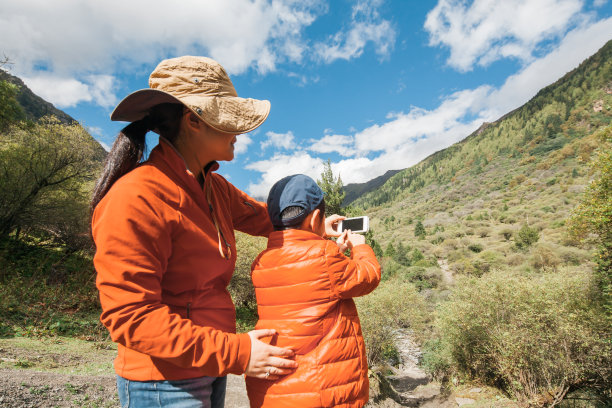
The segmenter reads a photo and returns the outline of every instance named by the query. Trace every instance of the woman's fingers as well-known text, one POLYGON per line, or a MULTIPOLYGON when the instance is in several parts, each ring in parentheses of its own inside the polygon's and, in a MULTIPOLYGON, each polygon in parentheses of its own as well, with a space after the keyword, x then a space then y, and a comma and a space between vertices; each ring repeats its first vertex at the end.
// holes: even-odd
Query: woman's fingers
POLYGON ((267 348, 270 355, 271 356, 278 356, 293 357, 294 353, 293 350, 287 348, 283 348, 274 346, 266 345, 267 348))
POLYGON ((291 357, 295 354, 291 349, 283 348, 269 345, 259 340, 259 338, 268 337, 277 334, 275 330, 264 329, 262 330, 254 330, 248 333, 251 338, 251 355, 245 371, 246 375, 259 378, 268 379, 276 379, 283 375, 289 374, 298 365, 295 361, 282 357, 291 357))
POLYGON ((253 330, 248 333, 252 340, 254 339, 258 339, 272 336, 276 334, 276 330, 272 329, 261 329, 257 330, 253 330))

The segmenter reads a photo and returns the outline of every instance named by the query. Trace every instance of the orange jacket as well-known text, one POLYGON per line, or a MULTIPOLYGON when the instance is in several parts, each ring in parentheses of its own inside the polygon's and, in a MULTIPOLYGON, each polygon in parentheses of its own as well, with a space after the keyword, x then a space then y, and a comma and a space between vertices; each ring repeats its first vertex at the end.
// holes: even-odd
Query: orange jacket
POLYGON ((254 235, 267 236, 272 229, 265 205, 254 200, 212 171, 219 167, 214 162, 205 177, 204 191, 187 168, 183 160, 169 143, 161 139, 147 161, 118 180, 94 210, 92 222, 92 231, 97 250, 94 259, 102 309, 101 320, 118 346, 115 368, 117 374, 131 380, 170 380, 244 373, 250 357, 250 337, 246 334, 235 335, 235 309, 227 288, 235 266, 236 252, 234 229, 254 235), (229 255, 228 259, 221 256, 220 249, 229 255))
POLYGON ((257 298, 259 318, 256 329, 276 329, 279 334, 272 339, 272 344, 295 350, 298 367, 295 372, 275 381, 270 381, 247 377, 247 390, 252 407, 361 407, 366 404, 369 394, 368 369, 362 332, 353 297, 364 295, 376 289, 381 277, 380 267, 371 248, 367 245, 358 245, 352 249, 352 257, 348 258, 340 252, 335 242, 320 237, 308 231, 293 229, 270 233, 268 246, 252 264, 252 278, 257 298))

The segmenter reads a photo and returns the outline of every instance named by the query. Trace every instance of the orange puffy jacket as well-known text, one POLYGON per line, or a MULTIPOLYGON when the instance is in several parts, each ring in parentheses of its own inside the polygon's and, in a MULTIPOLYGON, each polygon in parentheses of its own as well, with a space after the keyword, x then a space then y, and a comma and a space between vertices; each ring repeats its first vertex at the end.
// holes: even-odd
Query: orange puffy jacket
POLYGON ((131 380, 171 380, 244 373, 250 357, 250 339, 248 334, 235 335, 235 309, 227 288, 235 266, 236 252, 234 229, 254 235, 267 236, 272 230, 265 205, 252 199, 213 171, 219 166, 214 162, 206 175, 203 190, 173 147, 163 138, 147 161, 118 180, 97 206, 92 218, 92 231, 96 247, 94 260, 102 310, 101 320, 118 346, 115 368, 117 374, 131 380))
POLYGON ((369 394, 368 369, 363 338, 356 307, 351 298, 367 294, 376 288, 381 278, 381 269, 371 248, 367 245, 359 245, 353 248, 351 259, 344 256, 334 242, 307 231, 292 229, 270 233, 267 249, 252 264, 252 278, 257 298, 259 318, 256 329, 275 329, 279 333, 271 340, 271 344, 295 350, 298 368, 291 374, 274 381, 246 377, 247 389, 252 407, 362 407, 367 403, 369 394))

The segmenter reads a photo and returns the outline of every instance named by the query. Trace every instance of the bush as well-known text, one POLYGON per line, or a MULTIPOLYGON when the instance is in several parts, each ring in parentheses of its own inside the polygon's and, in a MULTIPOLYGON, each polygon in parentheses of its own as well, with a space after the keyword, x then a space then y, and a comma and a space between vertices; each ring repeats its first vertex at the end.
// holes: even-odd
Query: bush
POLYGON ((518 249, 523 249, 527 248, 539 240, 539 234, 537 229, 530 227, 525 224, 521 228, 518 232, 515 237, 515 244, 518 249))
POLYGON ((557 266, 561 263, 561 259, 559 257, 551 247, 544 245, 539 245, 531 251, 531 258, 530 262, 533 268, 540 270, 556 270, 557 266))
POLYGON ((503 229, 500 234, 506 241, 509 241, 513 234, 513 231, 510 229, 503 229))
POLYGON ((369 295, 355 299, 358 309, 367 351, 368 362, 370 366, 385 362, 385 357, 391 355, 395 349, 394 342, 394 333, 396 329, 410 327, 416 332, 421 332, 429 316, 424 299, 413 284, 394 280, 382 282, 376 290, 369 295))
POLYGON ((248 331, 252 329, 257 319, 257 307, 254 289, 251 279, 251 264, 261 251, 265 249, 266 245, 266 239, 261 237, 255 237, 240 232, 236 232, 236 239, 237 257, 235 269, 228 288, 237 310, 237 325, 239 331, 248 331))
POLYGON ((469 246, 468 244, 468 249, 473 252, 476 253, 478 253, 482 251, 483 250, 483 246, 479 244, 470 244, 469 246))
POLYGON ((587 387, 601 394, 609 393, 612 388, 612 346, 609 341, 612 334, 610 323, 603 312, 603 305, 598 300, 592 274, 576 269, 528 277, 503 271, 492 272, 479 279, 461 279, 448 302, 440 305, 435 326, 441 341, 428 349, 426 359, 440 377, 455 372, 503 389, 514 397, 533 405, 543 397, 551 398, 550 404, 557 402, 568 392, 581 387, 587 387))
POLYGON ((87 251, 65 251, 65 247, 57 246, 42 246, 37 241, 25 236, 19 240, 9 239, 0 241, 0 306, 0 336, 70 336, 90 340, 105 340, 109 334, 99 320, 101 310, 97 290, 95 286, 95 273, 92 262, 92 254, 87 251))

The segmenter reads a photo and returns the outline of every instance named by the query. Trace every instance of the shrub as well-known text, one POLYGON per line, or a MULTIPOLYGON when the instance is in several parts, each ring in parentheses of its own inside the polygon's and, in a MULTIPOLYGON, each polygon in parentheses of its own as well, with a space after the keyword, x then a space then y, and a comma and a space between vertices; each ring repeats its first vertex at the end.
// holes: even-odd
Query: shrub
POLYGON ((509 241, 513 234, 513 232, 511 229, 505 228, 507 229, 503 229, 500 234, 506 241, 509 241))
POLYGON ((411 327, 415 332, 421 332, 430 317, 424 299, 413 284, 392 279, 381 283, 377 289, 369 295, 361 297, 355 299, 358 309, 366 346, 368 362, 370 366, 384 362, 386 355, 392 354, 395 349, 394 342, 394 332, 399 328, 411 327))
MULTIPOLYGON (((433 369, 460 373, 488 384, 500 387, 514 397, 534 405, 543 396, 551 396, 557 403, 568 391, 587 386, 596 392, 605 393, 612 388, 612 345, 609 341, 612 331, 609 321, 603 312, 603 305, 597 299, 592 273, 577 269, 528 277, 503 271, 492 272, 479 279, 464 279, 459 281, 449 301, 439 306, 435 328, 440 337, 440 342, 428 350, 426 361, 434 361, 433 369)), ((436 372, 439 377, 445 372, 436 372)))
POLYGON ((483 246, 479 244, 470 244, 469 246, 468 244, 468 249, 473 252, 476 253, 478 253, 482 251, 483 250, 483 246))
POLYGON ((524 249, 530 246, 539 240, 539 234, 537 229, 530 227, 525 224, 521 228, 518 232, 515 237, 515 243, 516 247, 520 249, 524 249))
POLYGON ((551 270, 556 270, 557 266, 561 263, 561 260, 551 247, 544 245, 539 245, 531 251, 531 257, 530 262, 533 268, 540 270, 548 269, 551 270))
POLYGON ((246 331, 251 330, 257 320, 256 313, 257 308, 255 294, 250 275, 252 262, 257 256, 266 246, 266 239, 264 238, 251 236, 240 232, 236 232, 236 236, 237 258, 234 272, 228 288, 237 310, 237 323, 239 331, 246 331))

